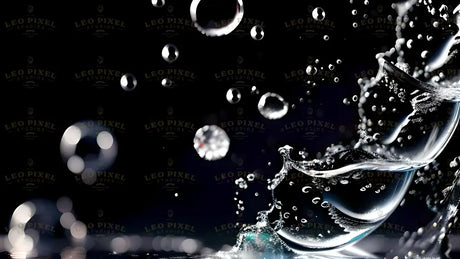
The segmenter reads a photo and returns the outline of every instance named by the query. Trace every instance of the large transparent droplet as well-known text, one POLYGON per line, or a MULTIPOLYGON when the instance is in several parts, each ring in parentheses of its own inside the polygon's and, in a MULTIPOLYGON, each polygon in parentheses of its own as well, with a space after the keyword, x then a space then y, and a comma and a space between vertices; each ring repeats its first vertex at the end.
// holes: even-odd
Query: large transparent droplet
POLYGON ((167 44, 163 47, 162 52, 162 56, 165 61, 169 63, 171 63, 177 60, 179 56, 179 51, 177 47, 173 44, 167 44))
POLYGON ((133 91, 137 86, 137 81, 136 77, 132 74, 131 73, 127 73, 123 75, 120 80, 120 85, 124 91, 133 91))
POLYGON ((288 106, 289 104, 279 95, 275 93, 269 92, 268 92, 261 96, 261 97, 258 103, 258 109, 261 115, 268 119, 275 120, 275 119, 279 119, 286 115, 288 111, 288 106))
POLYGON ((230 140, 228 136, 225 131, 221 128, 215 125, 206 125, 196 131, 194 139, 194 147, 199 156, 204 159, 209 161, 218 160, 224 157, 227 153, 229 149, 230 144, 230 140))
POLYGON ((325 11, 321 7, 317 7, 315 8, 314 8, 312 12, 312 16, 315 20, 320 21, 324 20, 324 19, 326 15, 325 11))
POLYGON ((262 40, 264 36, 264 31, 261 25, 256 25, 252 27, 250 33, 251 37, 255 40, 262 40))
POLYGON ((100 170, 106 170, 112 166, 116 158, 118 150, 117 142, 110 130, 98 124, 94 121, 80 121, 68 127, 63 134, 60 144, 60 151, 64 162, 72 173, 79 174, 83 173, 84 175, 96 172, 100 170))
POLYGON ((231 88, 227 91, 226 96, 226 98, 229 103, 234 104, 238 103, 241 99, 241 95, 240 91, 236 88, 231 88))
POLYGON ((243 17, 243 13, 244 13, 242 0, 193 0, 190 6, 190 12, 191 18, 195 26, 199 31, 207 36, 222 36, 231 33, 239 24, 243 17))

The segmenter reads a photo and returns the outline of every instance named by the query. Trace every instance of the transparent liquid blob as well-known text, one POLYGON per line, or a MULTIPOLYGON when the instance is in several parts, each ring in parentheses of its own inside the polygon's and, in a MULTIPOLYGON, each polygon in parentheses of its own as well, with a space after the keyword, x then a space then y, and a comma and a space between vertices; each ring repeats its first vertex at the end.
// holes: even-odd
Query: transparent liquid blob
MULTIPOLYGON (((309 253, 340 248, 354 243, 373 231, 390 215, 400 203, 406 192, 417 169, 430 163, 441 153, 454 133, 460 118, 460 109, 457 84, 459 78, 447 78, 436 72, 438 68, 447 68, 457 52, 453 47, 459 42, 450 40, 459 34, 457 24, 453 33, 432 49, 417 49, 415 43, 408 44, 412 47, 401 51, 407 39, 401 38, 405 28, 410 28, 409 24, 399 24, 398 39, 393 50, 376 55, 380 68, 378 74, 370 79, 360 79, 361 94, 359 98, 352 97, 358 101, 358 113, 360 120, 358 140, 347 146, 331 145, 321 158, 312 160, 294 159, 291 156, 293 148, 286 146, 279 149, 283 162, 282 168, 269 183, 268 187, 272 192, 273 200, 268 210, 259 212, 257 224, 245 228, 240 233, 234 252, 241 252, 252 242, 245 237, 263 232, 268 228, 275 230, 277 234, 271 233, 271 240, 277 240, 278 249, 284 249, 298 253, 309 253), (449 53, 434 58, 429 53, 449 53), (296 175, 295 181, 285 181, 290 175, 296 175), (396 55, 396 61, 390 61, 396 55)), ((409 23, 410 17, 403 18, 413 5, 420 5, 422 12, 429 11, 429 19, 433 15, 439 15, 429 2, 409 1, 396 8, 402 23, 409 23)), ((405 251, 408 256, 413 243, 426 244, 432 236, 442 241, 446 230, 431 228, 424 240, 411 239, 400 251, 405 251)), ((443 213, 453 214, 457 211, 458 201, 443 213)), ((428 41, 436 41, 436 35, 428 37, 428 41)), ((438 218, 433 222, 446 224, 438 218)), ((309 67, 306 71, 312 73, 313 68, 309 67)), ((267 249, 261 246, 255 249, 267 249)), ((442 24, 437 25, 440 29, 442 24)))
POLYGON ((193 141, 195 150, 201 158, 211 161, 221 159, 226 156, 229 149, 230 144, 230 140, 228 136, 225 131, 221 128, 215 125, 206 125, 197 130, 193 141))
POLYGON ((161 53, 164 60, 169 63, 172 63, 178 59, 179 55, 179 51, 177 47, 173 44, 166 44, 163 48, 161 53))
POLYGON ((325 11, 321 7, 317 7, 313 9, 312 13, 312 17, 317 21, 323 21, 326 15, 325 11))
POLYGON ((94 121, 82 121, 69 126, 65 131, 61 139, 60 146, 61 155, 70 172, 77 174, 81 174, 83 182, 87 184, 93 184, 96 180, 96 175, 97 171, 109 169, 112 166, 116 158, 118 151, 117 141, 108 129, 99 125, 94 121))
POLYGON ((275 93, 269 92, 268 92, 263 95, 260 98, 257 106, 259 111, 261 115, 268 119, 272 120, 279 119, 283 117, 287 114, 289 104, 279 95, 275 93))
POLYGON ((230 33, 238 26, 242 19, 244 12, 242 0, 193 0, 190 6, 190 12, 191 18, 196 28, 202 33, 207 36, 213 37, 226 35, 230 33))
POLYGON ((165 4, 165 0, 152 0, 151 2, 154 7, 159 8, 163 7, 165 4))
POLYGON ((252 27, 250 33, 252 39, 257 40, 262 40, 264 37, 264 32, 263 27, 259 25, 256 25, 252 27))
POLYGON ((123 75, 120 80, 120 85, 124 91, 133 91, 137 86, 137 81, 136 77, 132 74, 131 73, 127 73, 123 75))
POLYGON ((174 83, 171 79, 167 78, 164 78, 163 80, 162 78, 161 85, 166 88, 170 88, 174 87, 174 83))
POLYGON ((236 103, 240 102, 241 98, 241 92, 236 88, 231 88, 227 91, 226 96, 226 98, 228 102, 232 104, 236 104, 236 103))

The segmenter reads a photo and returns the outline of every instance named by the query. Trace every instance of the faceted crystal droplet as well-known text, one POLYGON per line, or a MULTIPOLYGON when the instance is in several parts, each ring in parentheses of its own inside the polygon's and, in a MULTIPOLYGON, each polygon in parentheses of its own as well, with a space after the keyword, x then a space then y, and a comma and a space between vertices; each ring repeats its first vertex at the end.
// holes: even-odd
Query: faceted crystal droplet
POLYGON ((227 91, 226 96, 226 98, 229 103, 234 104, 238 103, 241 99, 241 95, 240 91, 236 88, 231 88, 227 91))
POLYGON ((317 21, 323 21, 326 15, 325 11, 321 7, 317 7, 313 9, 312 13, 312 17, 317 21))
POLYGON ((261 97, 258 103, 258 109, 261 115, 268 119, 272 120, 279 119, 286 115, 288 111, 288 106, 289 104, 279 95, 275 93, 269 92, 268 92, 261 96, 261 97))
POLYGON ((194 147, 199 156, 204 159, 209 161, 218 160, 224 157, 227 153, 229 149, 230 144, 230 140, 226 132, 221 128, 215 125, 206 125, 196 131, 194 139, 194 147))
POLYGON ((177 60, 179 56, 179 51, 177 47, 173 44, 167 44, 163 47, 162 52, 162 56, 165 61, 169 63, 171 63, 177 60))
POLYGON ((250 36, 251 34, 252 39, 257 40, 262 40, 264 37, 264 32, 263 27, 259 25, 256 25, 252 27, 250 31, 250 36))
POLYGON ((197 29, 206 36, 217 37, 229 34, 238 26, 242 19, 244 14, 243 1, 241 0, 192 0, 190 7, 190 14, 192 21, 197 29))
POLYGON ((136 77, 132 74, 131 73, 127 73, 123 75, 120 80, 120 85, 124 91, 133 91, 137 86, 137 81, 136 77))

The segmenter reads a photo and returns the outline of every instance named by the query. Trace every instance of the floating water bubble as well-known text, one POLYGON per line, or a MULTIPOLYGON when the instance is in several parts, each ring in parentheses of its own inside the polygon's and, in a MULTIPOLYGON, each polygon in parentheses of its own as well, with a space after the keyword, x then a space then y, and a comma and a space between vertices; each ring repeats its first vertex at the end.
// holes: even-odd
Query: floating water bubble
POLYGON ((259 25, 256 25, 252 27, 250 31, 250 36, 251 34, 252 39, 257 40, 262 40, 264 37, 264 32, 263 27, 259 25))
POLYGON ((339 77, 334 77, 333 81, 336 83, 338 83, 340 81, 339 77))
POLYGON ((343 104, 348 105, 350 104, 350 100, 349 102, 348 98, 344 98, 343 100, 343 104))
POLYGON ((232 104, 236 104, 236 103, 240 102, 241 98, 241 92, 236 88, 229 88, 226 94, 226 98, 228 102, 232 104))
POLYGON ((257 86, 252 86, 251 89, 251 94, 255 95, 258 94, 259 94, 259 90, 258 90, 257 86))
POLYGON ((161 81, 161 85, 166 88, 172 88, 174 86, 174 82, 171 79, 167 78, 163 78, 161 81))
POLYGON ((326 14, 322 7, 317 7, 313 9, 312 14, 313 19, 315 19, 317 21, 323 21, 325 18, 326 14))
POLYGON ((242 19, 244 14, 243 1, 241 0, 192 0, 190 7, 190 14, 192 21, 197 29, 199 31, 207 36, 222 36, 230 33, 238 26, 242 19))
POLYGON ((317 68, 315 66, 309 65, 308 67, 307 65, 306 72, 308 75, 315 75, 317 72, 317 68))
POLYGON ((326 42, 327 41, 330 39, 329 35, 324 35, 323 38, 326 42))
POLYGON ((179 51, 176 45, 167 43, 163 48, 161 53, 164 60, 169 63, 172 63, 178 59, 179 55, 179 51))
POLYGON ((261 97, 258 103, 258 109, 261 115, 268 119, 272 120, 279 119, 286 115, 288 111, 288 106, 289 104, 279 95, 275 93, 269 92, 268 92, 261 96, 261 97))
POLYGON ((137 81, 136 77, 132 74, 131 73, 127 73, 123 75, 120 80, 120 85, 124 91, 133 91, 137 86, 137 81))
POLYGON ((165 0, 151 0, 152 5, 155 7, 160 8, 164 6, 165 4, 165 0))
POLYGON ((355 9, 354 9, 351 11, 352 15, 357 15, 358 11, 355 9))
POLYGON ((331 71, 335 69, 335 66, 333 64, 329 64, 328 67, 330 71, 331 69, 331 71))
POLYGON ((200 157, 210 161, 218 160, 224 157, 227 153, 229 149, 230 144, 230 140, 226 132, 221 128, 215 125, 206 125, 197 130, 193 141, 194 143, 194 147, 196 151, 200 157))
POLYGON ((95 172, 101 170, 105 170, 111 167, 117 157, 118 147, 117 142, 110 130, 94 121, 81 121, 69 126, 65 131, 61 139, 60 147, 61 155, 69 170, 74 173, 78 174, 82 173, 95 172))
POLYGON ((352 26, 353 28, 357 28, 358 27, 358 23, 357 22, 353 22, 352 26))
POLYGON ((336 62, 336 64, 340 65, 341 63, 342 65, 342 60, 341 59, 337 59, 336 62))

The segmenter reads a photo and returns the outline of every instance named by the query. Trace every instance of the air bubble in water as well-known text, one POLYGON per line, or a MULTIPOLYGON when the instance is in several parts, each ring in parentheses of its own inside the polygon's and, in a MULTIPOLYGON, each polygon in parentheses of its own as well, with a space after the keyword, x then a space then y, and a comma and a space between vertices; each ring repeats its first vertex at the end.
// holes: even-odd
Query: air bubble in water
POLYGON ((331 69, 331 71, 335 69, 335 66, 333 64, 329 64, 328 67, 330 71, 331 69))
POLYGON ((192 21, 197 29, 206 36, 216 37, 226 35, 230 33, 238 26, 242 19, 244 12, 242 0, 192 0, 190 7, 190 13, 192 21))
POLYGON ((327 41, 329 40, 329 36, 328 35, 324 35, 323 38, 326 42, 327 41))
POLYGON ((127 73, 123 75, 120 80, 120 85, 124 91, 133 91, 137 86, 137 81, 136 77, 132 74, 131 73, 127 73))
POLYGON ((159 8, 163 7, 165 4, 165 0, 152 0, 151 2, 154 7, 159 8))
POLYGON ((341 59, 337 59, 336 62, 336 63, 340 65, 341 63, 342 65, 342 60, 341 59))
POLYGON ((317 68, 315 66, 309 65, 308 67, 307 65, 306 72, 308 75, 315 75, 317 72, 317 68))
POLYGON ((356 9, 353 9, 351 13, 353 14, 351 15, 357 15, 357 13, 358 13, 356 9))
POLYGON ((261 25, 256 25, 252 27, 250 31, 250 36, 251 34, 252 39, 257 40, 262 40, 264 37, 264 31, 261 25))
POLYGON ((258 109, 261 115, 268 119, 275 120, 275 119, 279 119, 286 115, 288 111, 288 103, 279 95, 275 93, 269 92, 268 92, 261 96, 261 97, 258 103, 258 109))
POLYGON ((358 27, 358 23, 357 22, 353 22, 352 26, 354 27, 352 28, 357 28, 358 27))
POLYGON ((255 175, 251 173, 252 174, 248 174, 247 177, 248 181, 252 182, 253 180, 254 182, 255 176, 255 175))
POLYGON ((172 80, 168 78, 164 78, 163 80, 162 78, 161 84, 163 87, 168 88, 172 88, 174 84, 172 80))
POLYGON ((336 83, 338 83, 340 81, 339 77, 334 77, 333 81, 336 83))
POLYGON ((173 44, 167 44, 163 47, 162 52, 162 57, 166 62, 171 63, 177 60, 179 56, 179 51, 177 47, 173 44))
POLYGON ((204 159, 209 161, 218 160, 224 157, 227 153, 229 149, 230 144, 230 140, 226 132, 221 128, 215 125, 205 125, 196 131, 194 139, 194 147, 199 156, 204 159))
POLYGON ((240 91, 236 88, 229 88, 226 94, 226 98, 229 103, 234 104, 238 103, 241 99, 241 95, 240 91))
POLYGON ((61 139, 60 146, 60 151, 63 159, 70 171, 76 174, 94 172, 101 170, 106 170, 112 166, 116 158, 118 150, 117 141, 107 128, 99 125, 93 121, 82 121, 69 126, 65 131, 61 139))
POLYGON ((325 11, 321 7, 317 7, 313 9, 312 13, 312 17, 317 21, 323 21, 326 15, 325 11))

